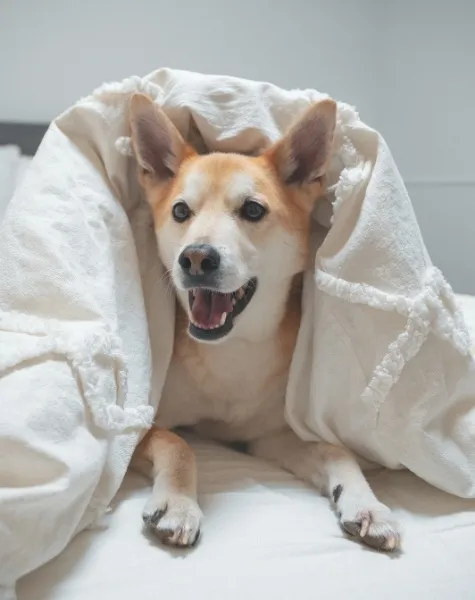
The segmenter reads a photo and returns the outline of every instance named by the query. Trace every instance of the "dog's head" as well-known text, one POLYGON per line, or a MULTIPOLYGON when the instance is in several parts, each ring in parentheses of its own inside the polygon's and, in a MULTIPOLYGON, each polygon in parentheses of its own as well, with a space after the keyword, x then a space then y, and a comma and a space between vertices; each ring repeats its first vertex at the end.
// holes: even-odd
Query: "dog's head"
POLYGON ((331 149, 336 116, 336 103, 329 98, 313 104, 278 143, 258 157, 220 153, 201 156, 185 143, 176 128, 161 110, 146 96, 137 93, 131 100, 130 117, 133 147, 139 167, 139 179, 153 212, 160 257, 171 276, 178 295, 189 317, 189 334, 201 341, 219 341, 245 327, 258 328, 262 320, 283 310, 284 299, 293 276, 305 269, 308 250, 309 221, 314 202, 322 193, 325 169, 331 149))

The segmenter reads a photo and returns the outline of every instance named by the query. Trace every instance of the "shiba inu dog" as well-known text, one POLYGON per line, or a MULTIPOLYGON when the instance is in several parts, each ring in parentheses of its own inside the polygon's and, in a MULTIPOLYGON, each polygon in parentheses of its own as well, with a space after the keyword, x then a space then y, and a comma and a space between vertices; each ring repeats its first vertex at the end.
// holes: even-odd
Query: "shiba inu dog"
POLYGON ((325 170, 331 151, 336 120, 336 103, 330 99, 320 100, 307 110, 280 141, 257 157, 220 153, 198 155, 183 139, 166 115, 147 97, 138 93, 131 98, 130 115, 133 148, 137 160, 139 181, 152 210, 160 258, 168 271, 177 299, 174 350, 155 425, 136 450, 134 464, 152 474, 154 490, 144 510, 144 521, 163 542, 180 546, 193 545, 198 538, 202 514, 196 499, 197 472, 193 452, 186 442, 169 430, 178 426, 190 426, 219 441, 247 441, 250 454, 275 462, 328 495, 345 530, 374 548, 391 551, 400 547, 400 530, 389 509, 377 500, 354 457, 345 449, 328 443, 302 442, 285 422, 284 403, 288 374, 300 323, 302 274, 307 266, 311 213, 316 199, 325 192, 325 170))

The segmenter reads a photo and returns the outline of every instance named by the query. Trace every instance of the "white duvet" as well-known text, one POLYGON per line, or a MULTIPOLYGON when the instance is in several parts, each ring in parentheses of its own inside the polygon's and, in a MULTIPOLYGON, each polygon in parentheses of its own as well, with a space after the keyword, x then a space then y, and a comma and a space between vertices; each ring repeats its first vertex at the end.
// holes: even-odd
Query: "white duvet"
MULTIPOLYGON (((149 216, 135 181, 126 114, 128 99, 133 91, 145 91, 161 104, 184 136, 205 149, 252 152, 277 139, 298 113, 321 95, 314 91, 284 91, 268 84, 161 69, 149 76, 102 87, 54 120, 4 219, 0 236, 0 534, 0 586, 5 598, 11 596, 16 579, 57 555, 77 532, 91 525, 106 510, 121 482, 138 438, 153 421, 173 343, 173 300, 165 288, 149 216)), ((379 134, 362 123, 350 106, 340 103, 328 198, 316 213, 315 241, 329 223, 325 208, 332 207, 332 227, 316 254, 314 270, 306 274, 302 324, 292 366, 286 404, 288 422, 302 438, 344 443, 364 458, 393 468, 406 467, 427 481, 457 495, 475 497, 474 444, 475 379, 470 338, 449 286, 430 262, 410 202, 388 148, 379 134)))

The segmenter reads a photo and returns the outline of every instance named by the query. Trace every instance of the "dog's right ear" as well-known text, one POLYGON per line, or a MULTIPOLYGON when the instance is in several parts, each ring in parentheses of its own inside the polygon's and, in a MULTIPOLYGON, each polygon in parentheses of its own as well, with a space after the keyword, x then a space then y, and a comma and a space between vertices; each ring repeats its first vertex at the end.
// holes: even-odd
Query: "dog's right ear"
POLYGON ((308 186, 319 181, 324 174, 331 152, 337 113, 337 103, 328 97, 312 104, 294 124, 282 139, 266 153, 275 167, 282 181, 287 185, 308 186))
POLYGON ((147 96, 143 94, 137 93, 132 96, 130 103, 129 122, 130 120, 132 144, 136 158, 144 176, 160 181, 167 180, 174 177, 181 163, 189 149, 178 131, 162 110, 147 96))

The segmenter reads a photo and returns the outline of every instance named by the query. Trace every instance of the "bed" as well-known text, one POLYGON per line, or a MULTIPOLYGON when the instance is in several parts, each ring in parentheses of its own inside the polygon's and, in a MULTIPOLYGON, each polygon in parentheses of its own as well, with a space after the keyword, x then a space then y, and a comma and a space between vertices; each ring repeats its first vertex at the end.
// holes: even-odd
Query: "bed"
MULTIPOLYGON (((271 598, 275 600, 348 598, 361 599, 376 596, 388 600, 405 598, 469 600, 475 598, 475 502, 462 500, 439 491, 407 472, 374 471, 370 476, 370 481, 381 500, 393 508, 405 531, 403 552, 396 556, 380 554, 347 539, 341 531, 325 500, 312 489, 281 470, 237 451, 191 437, 190 442, 197 452, 200 478, 199 495, 205 518, 202 539, 195 549, 185 552, 163 548, 141 530, 141 510, 149 492, 149 483, 135 472, 127 475, 109 513, 92 529, 78 535, 59 557, 23 579, 18 586, 18 600, 118 600, 167 598, 172 599, 212 599, 271 598)), ((0 124, 0 141, 3 172, 0 168, 0 198, 4 199, 0 217, 46 129, 46 125, 0 124)), ((458 296, 471 330, 475 333, 475 297, 458 296)))

